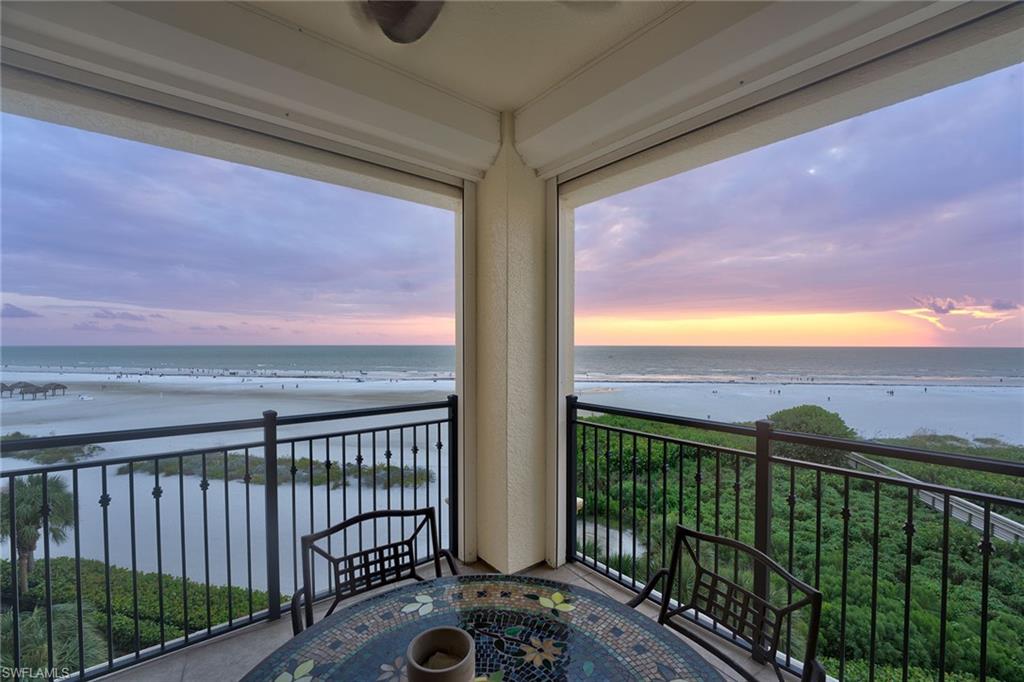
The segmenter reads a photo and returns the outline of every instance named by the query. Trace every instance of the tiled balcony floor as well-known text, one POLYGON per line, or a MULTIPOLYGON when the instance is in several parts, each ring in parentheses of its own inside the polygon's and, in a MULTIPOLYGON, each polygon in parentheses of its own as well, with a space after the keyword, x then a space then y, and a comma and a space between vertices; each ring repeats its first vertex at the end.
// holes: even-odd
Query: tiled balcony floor
MULTIPOLYGON (((239 679, 267 655, 292 637, 291 624, 285 613, 279 621, 260 623, 108 676, 102 679, 121 682, 140 680, 156 682, 177 682, 197 680, 215 680, 219 682, 232 682, 239 679)), ((520 573, 566 582, 603 593, 623 603, 632 598, 633 594, 588 569, 571 563, 555 569, 542 564, 520 573)), ((737 649, 737 660, 743 660, 760 680, 777 680, 771 669, 761 669, 737 649)), ((710 655, 705 656, 729 680, 741 679, 732 670, 710 655)), ((480 563, 471 565, 459 564, 462 574, 493 572, 487 565, 480 563)), ((657 608, 649 603, 639 606, 641 612, 653 618, 657 618, 657 608)), ((317 607, 317 620, 328 605, 323 602, 317 607)), ((694 649, 705 655, 699 646, 693 645, 694 649)))

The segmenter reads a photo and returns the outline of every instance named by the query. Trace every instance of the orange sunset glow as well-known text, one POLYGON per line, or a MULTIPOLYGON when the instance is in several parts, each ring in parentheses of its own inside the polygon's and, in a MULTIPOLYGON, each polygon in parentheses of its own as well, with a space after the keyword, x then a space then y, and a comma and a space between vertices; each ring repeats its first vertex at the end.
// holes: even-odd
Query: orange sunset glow
POLYGON ((913 347, 958 345, 965 338, 974 339, 975 345, 1014 346, 1024 335, 1024 321, 1018 310, 999 313, 977 311, 989 321, 979 324, 966 310, 949 320, 936 321, 937 316, 924 308, 895 311, 875 312, 730 314, 681 317, 644 318, 632 316, 577 315, 575 323, 575 342, 579 345, 685 345, 708 346, 893 346, 913 347), (993 335, 989 332, 994 319, 1009 333, 993 335), (976 327, 972 336, 970 329, 963 329, 957 334, 950 334, 954 327, 976 327))
POLYGON ((783 313, 652 319, 600 316, 576 318, 576 343, 582 345, 618 345, 783 346, 915 346, 932 345, 932 336, 926 325, 898 313, 855 312, 851 313, 783 313))

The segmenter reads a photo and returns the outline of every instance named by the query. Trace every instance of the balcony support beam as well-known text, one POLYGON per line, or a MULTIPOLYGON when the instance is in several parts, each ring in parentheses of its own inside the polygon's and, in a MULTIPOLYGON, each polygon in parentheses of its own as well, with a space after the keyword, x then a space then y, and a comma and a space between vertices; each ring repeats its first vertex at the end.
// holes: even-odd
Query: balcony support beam
POLYGON ((479 558, 503 572, 516 572, 545 559, 547 440, 549 406, 547 399, 547 332, 546 185, 522 160, 512 144, 513 115, 502 114, 502 147, 494 163, 478 186, 476 238, 476 413, 477 550, 479 558))

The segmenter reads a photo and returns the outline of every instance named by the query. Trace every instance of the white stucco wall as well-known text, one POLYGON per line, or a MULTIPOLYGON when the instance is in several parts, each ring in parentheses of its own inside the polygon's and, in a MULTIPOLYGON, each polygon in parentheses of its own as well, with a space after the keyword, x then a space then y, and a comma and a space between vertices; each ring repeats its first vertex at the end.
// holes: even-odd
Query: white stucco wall
POLYGON ((479 185, 477 208, 477 288, 476 292, 477 412, 476 474, 477 478, 477 550, 480 558, 503 572, 513 572, 544 560, 546 431, 546 278, 545 183, 521 160, 512 143, 512 117, 506 113, 502 118, 503 144, 495 162, 479 185))

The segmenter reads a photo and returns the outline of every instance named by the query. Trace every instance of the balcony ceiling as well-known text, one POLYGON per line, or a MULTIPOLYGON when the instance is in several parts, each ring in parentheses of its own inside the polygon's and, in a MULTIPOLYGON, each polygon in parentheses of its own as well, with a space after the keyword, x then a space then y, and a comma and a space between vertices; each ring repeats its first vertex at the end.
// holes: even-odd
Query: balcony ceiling
POLYGON ((254 2, 245 6, 392 66, 493 111, 516 111, 599 56, 681 5, 675 2, 619 1, 613 2, 446 2, 435 24, 421 40, 404 46, 389 41, 375 24, 367 20, 361 3, 311 2, 254 2))
POLYGON ((1005 3, 907 2, 448 2, 428 35, 412 45, 393 45, 363 15, 359 3, 325 2, 89 2, 5 2, 2 26, 5 64, 73 80, 177 109, 176 101, 202 107, 203 115, 259 122, 458 177, 480 178, 496 155, 500 141, 499 111, 515 112, 515 146, 526 161, 545 177, 661 135, 676 134, 855 66, 1003 7, 1005 3))

